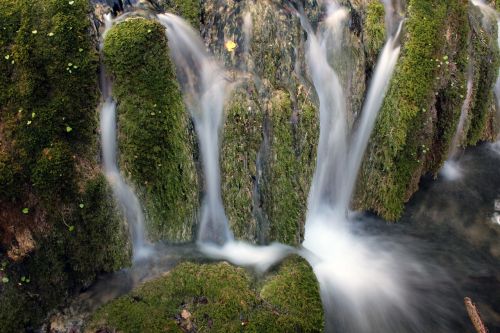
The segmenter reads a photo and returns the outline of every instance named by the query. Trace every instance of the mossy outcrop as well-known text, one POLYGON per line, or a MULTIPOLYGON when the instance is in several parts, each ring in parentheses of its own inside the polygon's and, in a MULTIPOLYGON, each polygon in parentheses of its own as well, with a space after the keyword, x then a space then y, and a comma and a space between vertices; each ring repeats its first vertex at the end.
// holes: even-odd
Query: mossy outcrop
POLYGON ((363 27, 363 45, 367 56, 368 66, 373 67, 386 39, 385 14, 385 9, 382 2, 374 0, 369 2, 368 3, 366 8, 365 19, 363 27))
MULTIPOLYGON (((315 145, 318 135, 318 127, 315 110, 311 101, 312 94, 300 73, 304 62, 303 52, 305 40, 298 19, 273 2, 231 1, 224 3, 216 1, 208 1, 203 4, 202 12, 204 19, 202 35, 213 53, 224 62, 227 68, 231 68, 235 79, 243 81, 240 88, 231 96, 225 110, 227 116, 223 133, 221 163, 222 167, 222 193, 230 222, 237 238, 263 243, 277 240, 292 244, 299 244, 302 238, 307 196, 315 161, 315 145), (226 41, 233 41, 237 46, 232 52, 225 48, 226 41), (250 77, 241 77, 240 70, 247 72, 250 77)), ((318 8, 308 4, 311 16, 317 20, 318 8)))
POLYGON ((137 188, 147 215, 149 233, 152 239, 164 239, 172 241, 190 241, 197 210, 198 192, 196 169, 193 161, 194 153, 193 137, 189 130, 191 125, 175 77, 175 73, 169 56, 164 27, 156 22, 142 18, 130 18, 112 28, 106 36, 104 47, 105 62, 114 79, 113 93, 118 103, 118 120, 120 161, 122 172, 128 175, 137 188))
POLYGON ((233 232, 236 238, 258 241, 260 224, 255 209, 259 204, 255 199, 258 184, 257 184, 259 156, 263 138, 263 113, 258 104, 253 103, 244 93, 238 92, 231 96, 226 109, 225 123, 222 140, 221 159, 221 169, 224 207, 233 232))
MULTIPOLYGON (((487 51, 478 45, 478 38, 489 38, 472 24, 472 33, 469 23, 470 19, 468 13, 475 10, 468 1, 415 1, 408 1, 407 15, 401 56, 377 122, 360 177, 356 206, 375 211, 388 220, 394 220, 400 217, 405 203, 416 190, 421 176, 427 172, 436 173, 446 158, 448 151, 460 114, 460 110, 466 96, 466 75, 469 61, 473 63, 475 70, 475 94, 469 120, 471 125, 467 134, 470 143, 474 143, 484 136, 486 130, 485 126, 491 105, 491 98, 493 82, 496 75, 496 51, 487 51), (473 54, 469 52, 468 42, 475 45, 473 54), (494 52, 488 57, 484 57, 485 52, 494 52), (488 69, 484 62, 494 65, 488 69), (478 47, 483 53, 479 54, 478 47)), ((487 41, 483 40, 489 50, 493 45, 487 41)))
POLYGON ((90 6, 85 0, 68 1, 48 0, 25 1, 21 0, 0 0, 0 50, 1 54, 0 131, 0 272, 2 282, 0 286, 0 332, 12 332, 36 328, 49 310, 55 307, 69 295, 92 282, 98 273, 115 271, 129 262, 125 233, 104 178, 97 166, 98 153, 96 140, 98 89, 97 81, 98 59, 95 40, 91 37, 90 6))
POLYGON ((130 294, 108 304, 95 313, 91 322, 86 328, 86 332, 94 332, 100 329, 115 329, 122 332, 185 332, 189 331, 208 332, 321 332, 323 328, 323 316, 318 285, 311 269, 305 261, 296 257, 291 257, 284 262, 275 273, 270 275, 262 282, 258 282, 242 268, 237 268, 226 263, 210 264, 197 264, 187 262, 179 265, 164 277, 147 283, 130 294))
POLYGON ((289 244, 298 245, 303 240, 305 215, 307 207, 307 199, 315 165, 318 127, 318 116, 314 107, 300 90, 298 98, 300 110, 294 109, 290 95, 282 91, 275 91, 269 102, 269 147, 265 164, 262 190, 264 210, 269 221, 269 232, 268 239, 275 240, 289 244))

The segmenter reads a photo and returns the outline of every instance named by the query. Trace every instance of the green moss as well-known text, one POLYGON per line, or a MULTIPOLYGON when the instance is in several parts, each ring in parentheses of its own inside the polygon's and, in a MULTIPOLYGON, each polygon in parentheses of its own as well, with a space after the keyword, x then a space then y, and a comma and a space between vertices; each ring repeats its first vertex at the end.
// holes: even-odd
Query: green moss
POLYGON ((36 249, 23 261, 18 263, 7 260, 10 264, 6 271, 12 284, 8 293, 2 294, 0 302, 0 309, 4 310, 0 316, 0 332, 14 332, 24 328, 37 328, 45 317, 48 311, 58 306, 70 294, 79 291, 82 286, 87 286, 101 273, 116 271, 129 263, 125 240, 125 231, 116 214, 116 209, 112 203, 111 193, 102 174, 88 180, 83 186, 83 191, 80 196, 72 196, 76 202, 64 205, 62 209, 55 206, 44 214, 48 223, 52 224, 48 235, 34 234, 36 249), (30 283, 25 283, 20 279, 24 276, 30 279, 30 283), (10 318, 18 318, 13 322, 9 322, 10 318))
MULTIPOLYGON (((385 218, 391 220, 397 219, 403 211, 403 204, 417 188, 420 175, 426 171, 424 162, 427 158, 428 148, 433 142, 433 127, 437 118, 442 117, 445 127, 436 129, 439 135, 448 141, 456 123, 459 106, 456 96, 465 95, 463 87, 451 92, 452 96, 445 97, 446 112, 440 112, 439 107, 432 106, 436 103, 436 91, 453 82, 453 86, 464 86, 463 73, 463 55, 456 52, 450 41, 458 36, 458 47, 462 47, 463 36, 464 32, 461 28, 467 21, 466 15, 467 3, 463 1, 455 2, 446 2, 435 0, 413 0, 408 3, 407 19, 405 23, 406 32, 401 56, 377 122, 368 157, 365 162, 361 176, 358 204, 364 208, 375 210, 385 218), (462 66, 455 72, 462 73, 456 78, 442 78, 453 66, 462 66)), ((445 157, 441 152, 434 157, 440 161, 445 157)), ((436 165, 435 161, 429 161, 428 165, 436 165)))
POLYGON ((498 47, 496 43, 496 25, 493 21, 491 26, 494 34, 489 34, 483 28, 481 23, 482 19, 481 13, 477 9, 471 14, 472 30, 472 41, 474 65, 474 96, 473 103, 469 118, 469 130, 467 134, 467 143, 473 145, 482 139, 486 139, 485 130, 490 117, 495 117, 495 113, 491 111, 494 104, 493 88, 492 88, 496 80, 498 74, 497 69, 500 63, 499 60, 498 47))
POLYGON ((199 0, 171 0, 171 4, 167 8, 174 11, 190 22, 193 27, 197 28, 200 24, 200 18, 201 8, 199 0))
POLYGON ((16 32, 20 25, 21 16, 17 4, 18 0, 2 0, 0 3, 0 73, 3 73, 0 77, 0 85, 3 89, 0 89, 0 106, 4 107, 9 101, 9 97, 12 93, 12 75, 15 63, 12 46, 13 46, 16 32))
POLYGON ((183 263, 171 271, 166 277, 147 283, 130 294, 104 306, 94 314, 92 321, 87 329, 94 330, 104 326, 126 332, 181 331, 180 325, 187 327, 188 322, 196 327, 197 332, 321 332, 323 325, 322 312, 317 283, 308 265, 295 258, 284 263, 277 274, 264 284, 261 294, 255 290, 253 280, 244 269, 234 267, 226 263, 206 264, 183 263), (184 310, 184 315, 189 314, 189 320, 181 320, 181 315, 184 310), (283 293, 286 283, 290 287, 283 293))
POLYGON ((96 75, 97 57, 88 33, 89 23, 87 16, 89 8, 86 1, 78 0, 71 5, 67 2, 52 0, 48 1, 18 1, 23 19, 17 33, 13 50, 13 57, 15 68, 14 77, 16 84, 16 90, 11 97, 17 106, 11 110, 8 116, 16 120, 15 136, 19 142, 19 147, 28 159, 36 156, 53 141, 58 139, 72 143, 75 149, 80 149, 90 143, 96 123, 94 113, 97 97, 96 89, 97 81, 96 75), (66 131, 68 126, 72 128, 71 132, 66 131))
POLYGON ((231 225, 232 230, 237 238, 253 241, 257 238, 257 222, 253 213, 254 209, 255 192, 257 177, 257 157, 263 138, 263 111, 243 94, 232 94, 231 101, 226 109, 226 116, 223 134, 221 157, 222 192, 225 209, 231 225))
POLYGON ((298 257, 292 257, 284 261, 277 273, 273 276, 267 279, 260 293, 263 300, 273 305, 280 315, 276 320, 276 325, 286 332, 315 332, 322 331, 323 325, 323 313, 319 290, 317 281, 312 270, 305 260, 298 257))
POLYGON ((126 241, 127 237, 127 232, 117 214, 117 208, 113 203, 112 194, 103 175, 99 174, 83 183, 83 192, 74 203, 75 207, 71 222, 74 228, 65 230, 68 237, 65 252, 67 256, 66 261, 66 266, 71 268, 70 281, 76 285, 82 284, 87 285, 91 283, 99 273, 116 271, 129 264, 130 252, 126 241))
POLYGON ((13 198, 18 197, 20 193, 20 189, 17 183, 17 180, 19 176, 20 167, 19 164, 14 161, 11 155, 7 153, 0 150, 0 198, 4 198, 7 202, 8 201, 13 198))
POLYGON ((49 201, 55 198, 60 198, 65 199, 69 198, 75 189, 74 179, 75 177, 75 170, 73 157, 69 148, 65 145, 61 143, 57 143, 50 148, 45 149, 37 161, 32 173, 31 179, 36 192, 39 197, 49 201))
POLYGON ((8 263, 3 273, 8 275, 12 284, 0 293, 0 332, 12 332, 37 328, 47 312, 57 306, 72 293, 93 281, 98 273, 113 271, 128 263, 124 232, 104 180, 97 167, 96 109, 98 92, 97 80, 98 64, 95 42, 90 35, 91 23, 88 15, 91 5, 85 0, 66 1, 54 0, 0 0, 0 48, 3 52, 1 66, 2 71, 0 99, 0 197, 3 212, 11 219, 0 221, 0 232, 15 233, 25 230, 27 248, 35 247, 26 257, 7 258, 7 254, 13 244, 1 244, 0 260, 8 263), (22 276, 30 278, 30 283, 23 283, 22 276), (25 212, 19 213, 23 207, 30 208, 25 212))
POLYGON ((139 189, 149 218, 151 235, 155 238, 162 238, 176 241, 189 240, 197 204, 197 181, 193 158, 192 138, 188 130, 189 121, 182 100, 169 57, 164 28, 158 23, 140 18, 126 20, 110 30, 106 38, 104 50, 106 63, 115 80, 114 95, 118 102, 119 141, 123 170, 128 174, 139 189))
POLYGON ((371 66, 373 66, 384 44, 386 38, 385 17, 385 11, 383 3, 375 0, 369 2, 366 8, 366 14, 364 26, 363 25, 364 45, 366 54, 371 66))
POLYGON ((302 238, 307 204, 307 198, 314 168, 315 160, 315 149, 317 142, 318 125, 316 111, 311 105, 299 96, 300 107, 296 115, 289 95, 281 91, 276 91, 271 98, 269 111, 270 125, 270 150, 264 172, 263 193, 263 207, 270 224, 270 239, 289 244, 299 244, 302 238))
POLYGON ((0 324, 1 322, 0 332, 10 333, 19 331, 20 328, 25 327, 29 320, 30 315, 26 310, 26 295, 19 292, 15 285, 15 281, 10 280, 8 283, 0 285, 0 291, 1 295, 0 300, 0 324))

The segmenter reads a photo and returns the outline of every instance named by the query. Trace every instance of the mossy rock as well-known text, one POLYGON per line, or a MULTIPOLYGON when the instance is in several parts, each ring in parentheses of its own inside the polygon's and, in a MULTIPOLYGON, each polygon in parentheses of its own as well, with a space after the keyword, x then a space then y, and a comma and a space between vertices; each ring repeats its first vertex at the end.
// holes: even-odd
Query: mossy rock
POLYGON ((55 143, 52 147, 44 149, 41 155, 37 161, 32 173, 31 179, 36 192, 39 197, 49 201, 54 199, 54 197, 65 199, 70 198, 75 189, 75 169, 73 156, 69 147, 61 143, 55 143))
POLYGON ((303 93, 299 93, 297 102, 300 107, 296 109, 289 94, 282 91, 275 91, 269 103, 269 149, 264 170, 262 191, 263 199, 263 208, 269 222, 269 239, 278 241, 288 244, 296 245, 300 243, 303 237, 307 199, 314 169, 319 129, 316 109, 311 104, 303 93))
POLYGON ((190 240, 198 203, 197 175, 193 159, 194 153, 194 138, 189 130, 191 124, 183 103, 172 64, 169 57, 165 29, 159 23, 141 18, 133 18, 116 25, 107 34, 104 46, 105 63, 115 80, 113 93, 118 103, 118 119, 120 160, 123 172, 130 178, 137 188, 146 210, 151 238, 178 241, 190 240))
POLYGON ((225 109, 226 116, 222 140, 221 159, 222 196, 227 216, 232 230, 236 238, 256 242, 259 228, 255 212, 257 201, 256 194, 258 171, 258 156, 263 140, 263 125, 264 111, 243 93, 237 92, 231 96, 230 101, 225 109))
POLYGON ((468 130, 466 137, 466 143, 473 146, 482 140, 495 140, 495 130, 488 128, 489 122, 493 122, 496 116, 495 107, 494 92, 493 87, 497 79, 500 62, 498 46, 496 37, 497 31, 497 25, 495 21, 490 22, 489 30, 482 26, 483 17, 479 9, 472 5, 470 17, 472 34, 471 39, 472 49, 473 69, 474 85, 473 92, 474 98, 468 122, 468 130))
POLYGON ((367 5, 365 13, 365 19, 363 29, 363 43, 367 56, 368 66, 373 67, 386 39, 385 14, 385 9, 383 3, 376 0, 372 0, 367 5))
POLYGON ((196 0, 156 0, 161 7, 165 10, 176 14, 182 17, 190 23, 193 27, 198 28, 200 24, 201 9, 201 5, 200 1, 196 0))
POLYGON ((131 293, 104 306, 96 312, 85 332, 94 332, 102 328, 115 329, 121 332, 180 332, 195 328, 197 332, 321 332, 323 328, 323 315, 318 285, 311 269, 304 260, 294 257, 286 260, 275 273, 265 279, 259 292, 255 279, 245 270, 225 263, 211 264, 182 263, 164 277, 147 283, 131 293))
POLYGON ((356 207, 373 210, 388 220, 396 220, 401 216, 405 203, 418 188, 420 176, 428 172, 436 173, 447 157, 448 149, 460 115, 460 109, 465 97, 467 61, 468 54, 467 41, 469 30, 467 13, 469 8, 468 2, 463 0, 448 2, 433 0, 409 0, 401 56, 379 115, 358 182, 356 207))
POLYGON ((12 255, 16 242, 0 243, 0 262, 6 263, 2 271, 9 279, 8 284, 0 286, 0 332, 14 332, 37 329, 49 311, 56 307, 70 295, 91 283, 99 273, 115 271, 129 263, 125 231, 104 178, 100 173, 96 160, 98 155, 96 134, 98 90, 97 75, 99 67, 95 40, 91 37, 90 4, 85 0, 66 1, 54 0, 0 0, 0 48, 2 55, 0 67, 2 71, 0 100, 0 202, 2 213, 0 220, 0 234, 9 236, 1 239, 16 239, 21 234, 29 252, 12 255))

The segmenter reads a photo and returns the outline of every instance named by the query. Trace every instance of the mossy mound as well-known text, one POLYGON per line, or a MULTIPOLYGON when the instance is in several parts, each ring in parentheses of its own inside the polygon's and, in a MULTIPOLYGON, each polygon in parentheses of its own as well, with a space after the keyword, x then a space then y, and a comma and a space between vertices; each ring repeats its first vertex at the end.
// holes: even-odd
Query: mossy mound
POLYGON ((95 332, 102 328, 113 329, 122 332, 185 332, 189 331, 200 332, 321 332, 323 328, 323 315, 318 285, 311 269, 305 261, 299 258, 293 257, 286 260, 277 271, 262 282, 262 287, 258 288, 256 282, 244 269, 235 267, 226 263, 208 264, 182 263, 164 277, 147 283, 130 294, 105 305, 95 313, 86 331, 95 332))
POLYGON ((131 18, 115 26, 107 33, 104 48, 105 62, 114 79, 113 93, 118 103, 119 148, 122 171, 129 176, 138 189, 148 217, 148 226, 152 239, 166 239, 172 241, 181 241, 190 240, 197 207, 198 194, 197 177, 193 159, 194 152, 193 137, 188 128, 191 126, 175 77, 174 70, 170 61, 164 27, 156 22, 140 18, 131 18))
POLYGON ((15 332, 37 328, 47 312, 61 303, 66 297, 92 282, 99 273, 117 270, 129 262, 125 233, 104 178, 97 166, 98 149, 96 140, 98 89, 97 81, 98 61, 96 42, 91 36, 92 26, 89 17, 91 9, 88 2, 83 0, 68 1, 50 0, 0 0, 0 49, 1 55, 0 134, 0 273, 2 280, 0 287, 0 332, 15 332))
MULTIPOLYGON (((470 114, 471 125, 468 133, 469 143, 475 143, 486 131, 486 115, 491 107, 491 91, 497 66, 486 67, 483 61, 496 64, 497 55, 484 59, 479 52, 469 52, 468 44, 471 31, 468 14, 472 5, 463 0, 448 2, 433 0, 409 0, 401 55, 396 70, 375 127, 374 132, 360 176, 356 206, 365 209, 374 210, 387 220, 396 220, 401 216, 405 203, 418 188, 420 177, 424 174, 437 172, 447 157, 449 147, 459 119, 461 107, 466 97, 466 75, 469 61, 483 70, 481 74, 475 76, 476 92, 472 102, 474 106, 470 114)), ((472 43, 477 44, 477 29, 473 28, 472 43)))

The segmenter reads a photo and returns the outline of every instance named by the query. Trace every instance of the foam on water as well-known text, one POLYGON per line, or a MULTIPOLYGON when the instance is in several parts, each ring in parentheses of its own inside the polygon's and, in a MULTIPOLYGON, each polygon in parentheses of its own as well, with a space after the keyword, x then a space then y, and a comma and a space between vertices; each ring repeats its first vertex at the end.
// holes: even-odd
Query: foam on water
POLYGON ((454 160, 449 160, 444 163, 444 164, 441 170, 440 169, 440 174, 448 181, 455 181, 461 178, 463 173, 463 172, 458 162, 454 160))
POLYGON ((201 251, 211 258, 216 259, 221 259, 226 260, 236 265, 243 266, 252 267, 261 272, 265 272, 272 266, 280 262, 287 256, 297 251, 293 248, 279 243, 273 243, 266 246, 257 246, 249 244, 245 242, 237 241, 231 241, 233 242, 228 242, 222 246, 218 246, 213 244, 200 244, 199 247, 201 251))

